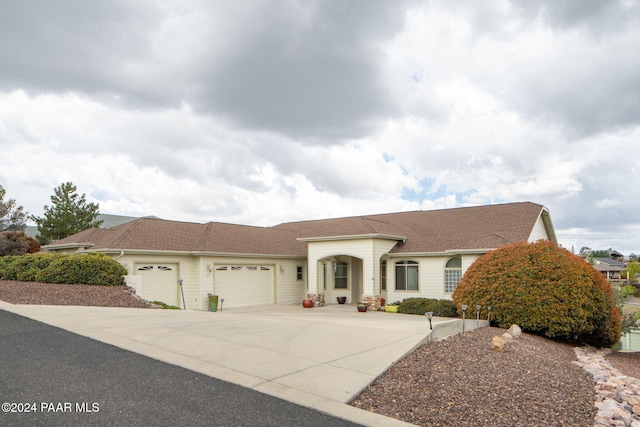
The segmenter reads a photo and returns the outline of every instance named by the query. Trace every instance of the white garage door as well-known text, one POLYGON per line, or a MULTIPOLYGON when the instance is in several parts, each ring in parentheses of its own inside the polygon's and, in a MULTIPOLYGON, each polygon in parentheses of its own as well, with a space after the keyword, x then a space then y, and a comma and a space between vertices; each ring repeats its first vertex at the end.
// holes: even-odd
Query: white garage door
POLYGON ((182 306, 179 296, 178 277, 178 271, 177 264, 136 264, 135 269, 136 275, 142 276, 142 281, 141 290, 138 291, 138 295, 144 299, 150 301, 160 301, 170 305, 178 306, 182 306))
POLYGON ((273 291, 273 266, 258 265, 248 266, 226 265, 216 267, 215 274, 214 290, 215 294, 224 299, 224 303, 223 307, 233 307, 264 304, 269 304, 274 302, 273 291))

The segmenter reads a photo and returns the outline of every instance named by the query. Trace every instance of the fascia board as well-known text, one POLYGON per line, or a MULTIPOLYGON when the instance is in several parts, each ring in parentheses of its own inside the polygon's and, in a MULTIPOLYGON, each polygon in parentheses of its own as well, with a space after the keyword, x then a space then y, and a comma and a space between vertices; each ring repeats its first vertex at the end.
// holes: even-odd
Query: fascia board
POLYGON ((128 255, 169 255, 174 256, 178 255, 185 256, 199 256, 222 257, 236 257, 259 258, 268 258, 297 259, 306 258, 306 255, 285 255, 263 254, 254 254, 236 253, 218 252, 178 251, 162 250, 116 249, 111 248, 107 249, 84 250, 80 252, 90 252, 113 253, 128 255))
POLYGON ((495 250, 497 248, 480 248, 476 249, 466 249, 450 250, 435 252, 398 252, 390 253, 386 254, 387 258, 395 258, 418 257, 423 257, 446 256, 456 255, 473 254, 484 254, 491 251, 495 250))
POLYGON ((400 241, 404 241, 408 238, 405 236, 400 236, 380 234, 361 234, 357 235, 347 235, 331 236, 313 237, 297 238, 296 240, 303 242, 312 242, 327 241, 346 240, 371 239, 380 239, 400 241))
POLYGON ((95 245, 94 244, 88 243, 70 243, 68 244, 60 244, 62 245, 51 244, 43 246, 42 249, 47 250, 73 249, 74 248, 82 248, 86 249, 91 247, 95 245))

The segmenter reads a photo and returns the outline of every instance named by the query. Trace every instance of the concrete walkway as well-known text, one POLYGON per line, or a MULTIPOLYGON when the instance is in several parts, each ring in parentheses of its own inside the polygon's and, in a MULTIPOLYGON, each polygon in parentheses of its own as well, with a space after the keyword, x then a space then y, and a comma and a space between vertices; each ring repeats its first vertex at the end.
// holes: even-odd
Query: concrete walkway
MULTIPOLYGON (((270 305, 214 312, 68 306, 13 305, 0 301, 0 309, 8 311, 165 362, 179 366, 362 424, 372 426, 409 425, 400 421, 357 409, 346 404, 393 363, 429 338, 429 325, 425 317, 378 312, 358 313, 354 306, 333 305, 310 309, 289 305, 270 305)), ((434 328, 440 323, 444 326, 458 321, 442 318, 433 318, 434 328)))

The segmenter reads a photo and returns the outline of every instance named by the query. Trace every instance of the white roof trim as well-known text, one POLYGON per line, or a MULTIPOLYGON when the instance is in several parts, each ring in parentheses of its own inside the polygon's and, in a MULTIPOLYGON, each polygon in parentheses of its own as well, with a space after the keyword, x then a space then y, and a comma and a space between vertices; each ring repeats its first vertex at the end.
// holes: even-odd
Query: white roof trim
POLYGON ((494 250, 498 248, 478 248, 476 249, 455 249, 438 252, 415 252, 407 253, 403 252, 397 253, 389 253, 385 254, 386 257, 391 258, 421 257, 430 256, 450 256, 455 255, 476 254, 481 255, 494 250))
POLYGON ((405 236, 398 236, 374 233, 374 234, 345 235, 335 236, 312 237, 298 238, 296 240, 303 242, 327 241, 346 240, 371 239, 380 239, 402 241, 404 241, 408 238, 405 236))

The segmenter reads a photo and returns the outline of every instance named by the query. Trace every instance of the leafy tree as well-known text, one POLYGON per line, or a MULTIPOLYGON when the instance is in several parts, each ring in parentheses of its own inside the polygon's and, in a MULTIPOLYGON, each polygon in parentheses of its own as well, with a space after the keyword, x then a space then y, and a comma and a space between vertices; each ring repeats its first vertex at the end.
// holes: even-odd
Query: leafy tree
POLYGON ((70 182, 67 182, 54 189, 54 194, 51 198, 52 206, 44 205, 44 218, 31 216, 31 219, 37 223, 38 233, 36 237, 41 244, 47 244, 71 235, 86 229, 99 226, 102 222, 96 219, 99 212, 99 205, 94 203, 87 203, 85 193, 79 196, 75 185, 70 182))
POLYGON ((610 250, 593 250, 590 255, 595 258, 610 258, 610 250))
POLYGON ((33 238, 20 231, 5 231, 0 234, 0 256, 4 256, 23 255, 27 253, 35 253, 41 250, 40 244, 33 238))
POLYGON ((466 272, 452 296, 458 306, 465 304, 471 307, 480 304, 486 317, 486 306, 492 306, 491 316, 494 323, 501 327, 507 327, 517 323, 523 330, 543 336, 577 342, 584 342, 599 347, 611 346, 619 340, 621 333, 621 317, 614 301, 611 287, 601 274, 581 258, 549 241, 540 241, 532 244, 523 242, 509 245, 486 254, 477 260, 466 272))
POLYGON ((638 277, 636 277, 636 273, 640 276, 640 262, 636 261, 631 261, 627 266, 628 276, 631 282, 633 283, 637 283, 638 281, 638 277))
POLYGON ((7 191, 0 184, 0 232, 9 231, 24 231, 26 227, 25 221, 28 214, 23 211, 23 206, 16 206, 16 201, 13 199, 4 200, 7 191))
POLYGON ((587 247, 582 247, 579 252, 580 255, 589 255, 591 252, 591 248, 587 247))

